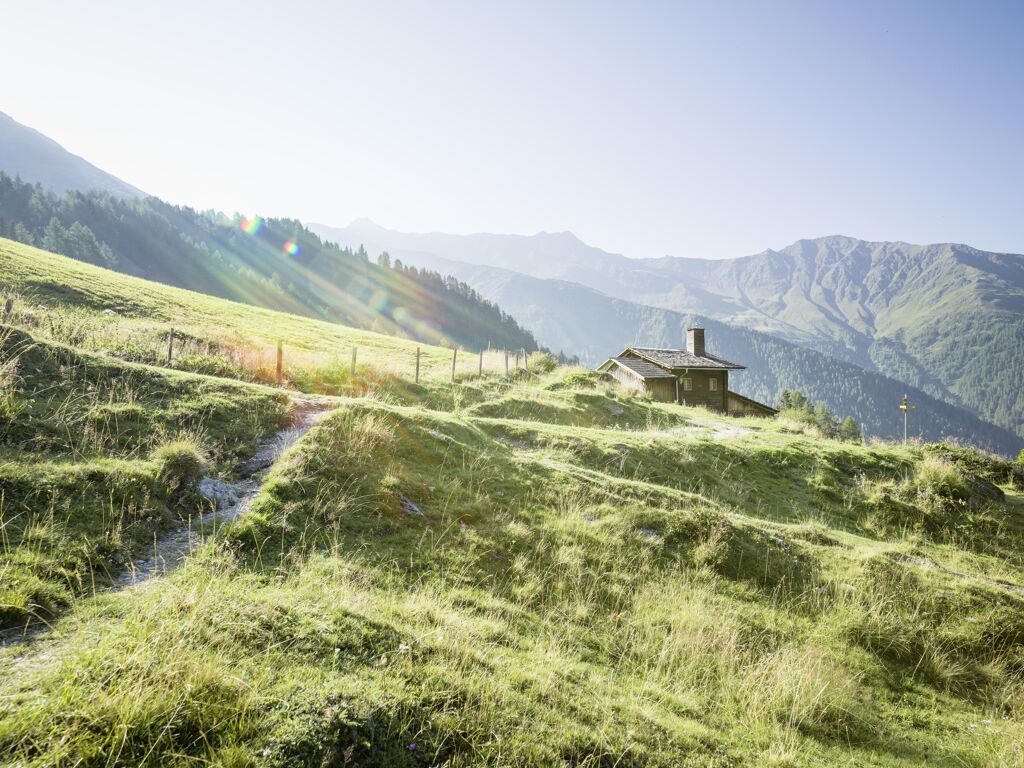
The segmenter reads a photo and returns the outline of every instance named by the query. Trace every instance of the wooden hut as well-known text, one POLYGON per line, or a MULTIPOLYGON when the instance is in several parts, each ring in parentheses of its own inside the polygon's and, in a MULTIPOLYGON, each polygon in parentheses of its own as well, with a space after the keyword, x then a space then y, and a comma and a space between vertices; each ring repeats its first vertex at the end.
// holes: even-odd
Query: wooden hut
POLYGON ((743 370, 744 366, 710 353, 705 349, 705 331, 701 328, 689 328, 687 332, 687 349, 667 349, 643 347, 628 347, 620 354, 607 360, 597 369, 611 375, 624 385, 646 391, 654 400, 702 407, 733 414, 770 416, 776 413, 775 409, 729 390, 729 372, 743 370))

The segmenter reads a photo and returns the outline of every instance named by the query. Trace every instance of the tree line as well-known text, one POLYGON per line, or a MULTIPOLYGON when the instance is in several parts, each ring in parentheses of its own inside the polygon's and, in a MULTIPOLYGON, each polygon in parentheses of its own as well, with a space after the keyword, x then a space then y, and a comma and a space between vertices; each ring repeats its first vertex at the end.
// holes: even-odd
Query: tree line
POLYGON ((234 216, 169 204, 155 197, 123 199, 106 193, 73 191, 60 195, 0 172, 0 236, 118 271, 225 298, 443 345, 458 345, 475 351, 489 347, 538 351, 537 339, 506 313, 465 284, 449 276, 392 262, 386 253, 373 261, 362 247, 354 250, 321 240, 297 220, 234 216))
POLYGON ((780 416, 816 426, 827 437, 852 442, 862 442, 861 430, 856 420, 851 416, 846 416, 841 422, 824 402, 812 403, 802 392, 783 389, 778 400, 777 407, 780 416))

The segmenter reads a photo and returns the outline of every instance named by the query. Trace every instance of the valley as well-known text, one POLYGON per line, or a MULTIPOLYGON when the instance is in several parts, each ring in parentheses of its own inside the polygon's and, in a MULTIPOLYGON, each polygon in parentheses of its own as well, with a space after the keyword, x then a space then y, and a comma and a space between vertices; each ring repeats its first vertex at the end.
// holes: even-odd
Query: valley
POLYGON ((1024 768, 1024 188, 1022 3, 481 2, 75 3, 37 0, 4 5, 0 118, 0 768, 1024 768))
MULTIPOLYGON (((636 326, 622 323, 604 336, 567 336, 544 324, 539 315, 559 310, 547 297, 558 292, 575 291, 589 322, 600 323, 611 298, 631 303, 630 313, 657 315, 656 309, 715 320, 766 334, 891 378, 1024 437, 1024 403, 1019 385, 1024 368, 1024 255, 988 253, 962 244, 912 245, 904 243, 872 243, 842 236, 799 241, 784 249, 736 259, 713 260, 690 258, 631 259, 590 246, 569 233, 542 233, 534 236, 417 234, 389 230, 364 220, 345 228, 310 224, 318 234, 344 244, 359 243, 370 249, 384 249, 410 263, 455 273, 489 298, 500 302, 537 334, 542 343, 580 351, 587 363, 596 364, 603 353, 586 347, 599 338, 605 347, 635 343, 636 326), (572 285, 593 289, 590 300, 572 285)), ((833 395, 824 392, 822 396, 839 407, 833 395)), ((666 343, 644 338, 646 344, 666 343)))

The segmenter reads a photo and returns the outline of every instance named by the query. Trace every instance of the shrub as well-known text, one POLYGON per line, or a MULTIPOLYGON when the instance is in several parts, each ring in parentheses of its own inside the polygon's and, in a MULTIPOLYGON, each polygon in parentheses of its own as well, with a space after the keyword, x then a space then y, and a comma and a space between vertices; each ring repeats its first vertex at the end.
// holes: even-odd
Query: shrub
POLYGON ((537 352, 529 360, 530 369, 537 373, 548 373, 554 370, 558 365, 558 361, 555 356, 548 352, 537 352))
POLYGON ((607 373, 589 370, 574 370, 565 374, 562 378, 562 382, 568 386, 583 389, 594 389, 598 383, 603 383, 613 381, 613 377, 607 373))
POLYGON ((156 449, 153 456, 159 465, 158 478, 162 486, 172 495, 185 494, 196 486, 206 468, 206 463, 198 444, 192 439, 182 438, 174 441, 165 443, 156 449))
POLYGON ((973 447, 957 445, 949 442, 942 443, 925 445, 925 450, 928 454, 940 457, 955 464, 966 472, 995 483, 1010 484, 1019 489, 1024 489, 1024 464, 1019 457, 1016 463, 984 452, 973 447))
POLYGON ((970 493, 965 477, 954 463, 938 457, 928 456, 920 464, 909 485, 920 493, 931 493, 948 500, 965 501, 970 493))

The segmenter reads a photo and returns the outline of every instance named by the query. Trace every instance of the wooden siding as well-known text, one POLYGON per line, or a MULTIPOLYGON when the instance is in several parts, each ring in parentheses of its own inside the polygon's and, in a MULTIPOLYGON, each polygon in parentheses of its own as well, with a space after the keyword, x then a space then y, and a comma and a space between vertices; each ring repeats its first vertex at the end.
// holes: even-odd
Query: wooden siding
POLYGON ((658 379, 652 379, 645 382, 645 389, 655 401, 664 402, 674 402, 676 398, 676 383, 675 379, 660 378, 658 379))
POLYGON ((608 372, 613 377, 625 386, 637 389, 644 389, 644 381, 637 375, 618 365, 613 365, 608 372))
POLYGON ((774 415, 776 410, 748 398, 739 395, 736 393, 728 392, 728 414, 741 415, 762 416, 766 417, 774 415))
POLYGON ((681 371, 675 371, 680 378, 679 397, 681 403, 690 406, 700 406, 721 411, 726 411, 726 394, 728 390, 728 371, 691 370, 687 372, 681 371), (693 388, 689 391, 685 391, 682 381, 689 378, 693 388), (712 391, 710 383, 713 379, 717 384, 717 388, 712 391))

